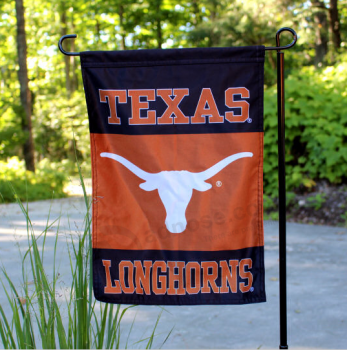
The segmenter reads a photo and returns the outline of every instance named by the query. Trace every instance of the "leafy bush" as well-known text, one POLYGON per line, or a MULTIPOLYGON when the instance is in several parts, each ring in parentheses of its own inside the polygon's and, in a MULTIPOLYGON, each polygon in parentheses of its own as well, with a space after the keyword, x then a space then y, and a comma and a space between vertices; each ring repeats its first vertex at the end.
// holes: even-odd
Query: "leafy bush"
POLYGON ((55 164, 44 160, 37 164, 37 169, 35 173, 30 172, 25 170, 24 161, 20 161, 17 157, 11 157, 8 162, 0 161, 0 198, 5 202, 11 202, 15 201, 17 196, 20 200, 29 201, 56 198, 61 198, 66 196, 63 190, 64 184, 67 179, 64 171, 55 164))
MULTIPOLYGON (((312 188, 318 179, 326 179, 331 183, 336 184, 346 182, 347 162, 347 63, 342 63, 335 66, 326 68, 322 70, 316 70, 312 67, 306 67, 286 79, 286 169, 287 191, 300 190, 306 190, 312 188)), ((271 197, 277 197, 278 170, 277 161, 277 109, 276 86, 265 91, 265 127, 264 150, 264 192, 271 197)))
POLYGON ((55 94, 52 97, 52 93, 42 94, 37 97, 35 104, 33 125, 35 132, 35 147, 37 152, 43 157, 55 162, 68 159, 75 164, 76 153, 80 161, 90 157, 90 142, 88 122, 85 99, 83 90, 76 92, 68 98, 63 94, 55 94))
POLYGON ((9 91, 7 91, 0 94, 0 159, 5 159, 8 157, 14 156, 19 153, 21 149, 21 145, 23 144, 26 135, 21 128, 21 123, 17 121, 20 120, 18 116, 20 113, 20 106, 16 105, 16 99, 11 95, 9 91))

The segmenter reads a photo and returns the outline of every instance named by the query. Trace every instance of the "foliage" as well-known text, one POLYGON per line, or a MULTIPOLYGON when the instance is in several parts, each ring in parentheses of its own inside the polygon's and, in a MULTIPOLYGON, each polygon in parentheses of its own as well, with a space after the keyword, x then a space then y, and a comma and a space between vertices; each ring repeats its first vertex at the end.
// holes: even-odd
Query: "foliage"
POLYGON ((347 227, 347 210, 345 213, 341 215, 341 218, 345 221, 344 226, 347 227))
MULTIPOLYGON (((311 67, 306 67, 288 77, 286 81, 286 137, 286 170, 287 190, 299 189, 308 190, 314 186, 317 179, 327 179, 331 183, 337 184, 346 181, 347 167, 347 88, 346 84, 347 78, 347 63, 342 63, 318 71, 311 67)), ((266 90, 265 99, 265 129, 264 152, 264 182, 265 192, 271 196, 277 196, 277 117, 276 94, 275 88, 266 90)))
MULTIPOLYGON (((316 179, 325 178, 334 183, 345 182, 345 164, 346 138, 344 131, 346 114, 345 93, 346 69, 343 63, 346 59, 347 11, 343 0, 338 1, 342 40, 341 49, 335 50, 330 39, 326 56, 319 70, 313 68, 320 29, 314 19, 320 9, 312 2, 296 0, 235 0, 231 1, 193 0, 186 2, 175 0, 96 0, 89 2, 78 0, 51 0, 49 8, 41 0, 25 2, 26 31, 27 35, 29 82, 33 103, 33 127, 36 161, 47 160, 67 166, 74 158, 73 138, 75 137, 78 159, 87 165, 90 158, 88 123, 78 57, 64 57, 57 49, 57 43, 62 34, 77 33, 78 39, 64 41, 64 49, 73 51, 96 50, 111 50, 209 46, 275 45, 275 32, 282 26, 294 27, 298 34, 298 41, 294 49, 286 51, 287 138, 287 150, 288 190, 307 189, 314 186, 316 179)), ((0 37, 2 44, 0 50, 0 160, 4 161, 13 156, 23 158, 22 144, 27 136, 21 126, 16 39, 16 22, 14 1, 0 1, 0 37)), ((276 52, 267 52, 265 64, 265 82, 266 86, 265 105, 265 193, 272 197, 276 196, 277 176, 277 149, 276 90, 273 86, 276 79, 276 52)), ((282 34, 280 44, 285 45, 292 40, 290 35, 282 34)), ((328 10, 329 4, 324 2, 328 10)))
POLYGON ((308 207, 312 207, 316 210, 319 210, 325 202, 326 200, 325 195, 320 193, 312 197, 308 197, 307 200, 308 207))
MULTIPOLYGON (((123 317, 128 310, 134 306, 123 308, 119 305, 102 304, 94 299, 92 289, 91 239, 90 202, 84 190, 84 197, 86 205, 86 214, 84 224, 84 231, 77 236, 77 241, 72 238, 69 246, 69 261, 71 269, 71 284, 65 303, 57 300, 59 293, 59 273, 56 267, 57 250, 59 234, 59 221, 55 239, 53 252, 54 266, 50 279, 44 265, 45 251, 45 245, 47 238, 47 233, 59 219, 50 224, 48 216, 46 229, 36 238, 28 211, 19 200, 17 201, 25 217, 27 227, 28 243, 29 247, 23 256, 21 289, 17 288, 14 282, 4 268, 2 268, 3 277, 0 281, 5 292, 12 314, 11 320, 0 304, 0 338, 5 348, 33 349, 37 348, 52 349, 59 348, 64 349, 119 348, 122 333, 120 328, 123 317)), ((154 325, 151 336, 138 342, 144 342, 146 348, 152 347, 156 329, 161 313, 160 313, 154 325)), ((129 334, 124 348, 128 347, 129 334)), ((164 341, 168 339, 168 335, 164 341)))
POLYGON ((17 116, 17 109, 19 106, 14 104, 13 98, 11 99, 6 93, 0 97, 0 111, 1 115, 0 122, 0 159, 4 159, 8 157, 14 156, 20 153, 20 147, 24 141, 25 133, 21 130, 20 123, 16 122, 17 116))
POLYGON ((276 208, 275 204, 273 200, 269 195, 265 194, 263 196, 263 203, 264 211, 266 212, 274 210, 276 208))
POLYGON ((66 196, 63 190, 64 185, 67 179, 65 174, 62 170, 62 165, 51 163, 46 159, 41 161, 35 174, 25 170, 24 161, 20 161, 17 157, 13 157, 7 162, 0 161, 0 197, 3 202, 11 202, 16 201, 17 198, 24 201, 29 201, 56 198, 61 198, 66 196))
POLYGON ((75 149, 80 160, 89 159, 90 153, 90 145, 88 123, 88 118, 86 108, 85 98, 82 92, 74 92, 69 99, 62 95, 56 95, 55 98, 49 93, 38 96, 35 106, 35 141, 36 149, 40 156, 56 162, 61 162, 68 159, 74 162, 75 156, 75 149))

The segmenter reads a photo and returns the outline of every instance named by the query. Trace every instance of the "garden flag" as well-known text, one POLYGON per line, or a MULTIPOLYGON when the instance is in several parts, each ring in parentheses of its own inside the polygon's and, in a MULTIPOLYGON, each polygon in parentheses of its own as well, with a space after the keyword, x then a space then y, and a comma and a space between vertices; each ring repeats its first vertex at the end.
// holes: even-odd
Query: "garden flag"
POLYGON ((191 305, 198 304, 245 304, 265 301, 264 272, 263 205, 263 83, 264 47, 149 50, 113 52, 81 52, 81 64, 90 126, 93 188, 92 229, 93 259, 93 279, 95 298, 101 301, 120 304, 191 305))

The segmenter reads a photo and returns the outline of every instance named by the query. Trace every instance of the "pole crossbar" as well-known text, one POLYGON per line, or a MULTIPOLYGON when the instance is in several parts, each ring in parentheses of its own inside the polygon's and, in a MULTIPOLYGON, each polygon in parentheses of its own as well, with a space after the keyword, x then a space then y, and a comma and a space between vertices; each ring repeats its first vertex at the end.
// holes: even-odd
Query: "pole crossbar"
MULTIPOLYGON (((297 34, 292 28, 284 27, 280 29, 279 29, 276 34, 276 47, 265 47, 265 50, 268 51, 276 50, 277 51, 288 49, 292 47, 296 44, 297 38, 297 34), (289 44, 285 46, 280 46, 280 34, 285 31, 289 31, 293 36, 293 41, 289 44)), ((80 56, 80 52, 69 52, 63 49, 63 44, 64 40, 69 39, 73 39, 77 38, 77 34, 66 34, 68 35, 63 35, 60 39, 58 43, 59 50, 65 55, 70 56, 80 56)))
MULTIPOLYGON (((280 51, 293 47, 297 41, 297 34, 292 28, 284 27, 277 31, 276 36, 276 47, 265 47, 265 51, 277 51, 277 96, 278 118, 278 152, 279 198, 279 288, 280 330, 280 342, 279 349, 288 349, 287 338, 287 290, 286 245, 286 192, 285 169, 285 107, 284 64, 284 53, 280 51), (285 31, 290 32, 293 36, 293 41, 289 44, 285 46, 280 46, 280 34, 285 31)), ((67 39, 74 39, 78 36, 75 34, 69 34, 61 37, 58 43, 59 50, 65 55, 70 56, 80 56, 80 52, 68 52, 63 49, 63 41, 67 39)))

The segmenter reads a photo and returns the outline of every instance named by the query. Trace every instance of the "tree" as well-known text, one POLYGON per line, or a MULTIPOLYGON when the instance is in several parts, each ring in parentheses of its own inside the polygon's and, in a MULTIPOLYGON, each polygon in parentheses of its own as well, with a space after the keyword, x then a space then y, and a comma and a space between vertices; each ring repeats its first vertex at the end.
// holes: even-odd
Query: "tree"
MULTIPOLYGON (((60 13, 61 31, 61 35, 63 36, 68 34, 67 25, 66 4, 64 0, 60 3, 59 15, 60 13)), ((64 56, 65 70, 66 91, 68 96, 72 93, 72 84, 70 76, 70 61, 71 61, 69 56, 64 56)), ((66 50, 70 51, 71 41, 67 41, 65 44, 66 50)))
POLYGON ((333 52, 337 52, 341 46, 341 27, 338 8, 338 0, 329 0, 329 6, 328 8, 323 0, 316 0, 312 2, 312 7, 315 8, 313 15, 314 22, 315 26, 315 49, 316 53, 315 60, 315 66, 320 65, 324 61, 325 57, 328 52, 329 34, 329 29, 331 39, 333 52))
POLYGON ((18 73, 18 77, 20 85, 20 89, 21 111, 20 111, 22 130, 26 133, 26 138, 23 147, 23 154, 27 171, 28 170, 34 172, 35 170, 34 147, 31 118, 32 114, 32 108, 31 93, 29 89, 29 84, 27 62, 27 46, 26 39, 25 24, 23 0, 16 0, 15 2, 17 25, 17 48, 19 69, 18 73))
POLYGON ((326 9, 324 1, 320 0, 316 0, 311 3, 316 9, 316 10, 313 16, 314 20, 315 28, 315 53, 316 51, 315 58, 315 66, 319 66, 323 62, 326 55, 328 51, 328 43, 329 39, 328 28, 328 23, 326 9))
MULTIPOLYGON (((53 162, 74 158, 74 151, 70 148, 73 131, 79 150, 85 159, 89 159, 88 119, 86 113, 79 63, 79 58, 63 56, 57 49, 57 43, 62 34, 77 33, 77 40, 66 40, 63 45, 67 51, 112 50, 218 46, 275 45, 275 33, 281 27, 291 27, 297 31, 299 39, 294 49, 286 51, 286 74, 291 74, 305 66, 322 63, 332 63, 346 58, 334 54, 346 52, 347 14, 346 0, 246 0, 133 0, 95 0, 88 2, 81 0, 51 0, 48 7, 43 0, 0 0, 0 39, 2 43, 0 50, 0 159, 4 160, 14 155, 24 158, 30 169, 30 159, 34 160, 32 139, 34 135, 36 163, 45 158, 53 162), (26 33, 24 29, 24 9, 19 7, 26 1, 25 15, 26 33), (20 88, 21 98, 16 97, 20 88), (18 62, 20 68, 17 76, 18 62), (33 135, 31 135, 31 119, 33 135), (29 75, 30 91, 28 85, 29 75)), ((276 76, 275 63, 275 52, 267 52, 265 63, 265 84, 269 86, 275 83, 276 76)), ((285 45, 293 39, 287 32, 281 36, 281 44, 285 45)))
POLYGON ((341 28, 338 9, 338 1, 336 0, 330 0, 329 15, 330 28, 332 36, 333 45, 336 50, 340 49, 341 45, 341 33, 340 28, 341 28))

